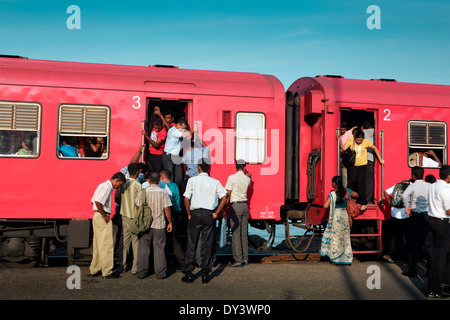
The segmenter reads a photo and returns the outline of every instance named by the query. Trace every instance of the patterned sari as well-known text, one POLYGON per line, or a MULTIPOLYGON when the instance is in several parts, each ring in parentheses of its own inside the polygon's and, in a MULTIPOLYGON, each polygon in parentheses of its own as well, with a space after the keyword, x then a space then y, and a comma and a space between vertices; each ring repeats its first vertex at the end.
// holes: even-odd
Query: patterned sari
POLYGON ((348 214, 345 208, 336 208, 336 194, 333 190, 328 196, 331 197, 330 212, 328 222, 325 230, 322 236, 320 255, 324 257, 329 257, 331 262, 337 264, 351 264, 353 260, 353 257, 350 238, 350 227, 348 214))

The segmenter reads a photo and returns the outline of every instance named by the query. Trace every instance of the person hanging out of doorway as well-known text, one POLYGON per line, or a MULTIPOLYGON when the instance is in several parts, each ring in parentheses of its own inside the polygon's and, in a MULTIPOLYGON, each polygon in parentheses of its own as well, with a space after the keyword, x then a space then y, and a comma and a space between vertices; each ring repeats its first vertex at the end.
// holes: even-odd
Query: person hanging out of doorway
POLYGON ((369 148, 373 150, 379 163, 384 166, 384 161, 381 157, 379 152, 376 146, 372 144, 369 140, 364 138, 364 132, 359 130, 355 135, 355 137, 350 137, 345 144, 340 144, 342 151, 352 148, 356 153, 356 158, 355 165, 348 168, 349 188, 358 192, 359 196, 358 201, 361 205, 361 211, 363 212, 367 209, 366 188, 366 176, 368 159, 367 156, 367 149, 369 148))

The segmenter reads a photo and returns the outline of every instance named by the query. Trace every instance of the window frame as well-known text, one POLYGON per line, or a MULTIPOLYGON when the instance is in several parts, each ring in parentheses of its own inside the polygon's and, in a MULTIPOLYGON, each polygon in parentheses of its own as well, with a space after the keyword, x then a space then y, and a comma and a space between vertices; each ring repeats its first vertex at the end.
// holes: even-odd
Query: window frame
POLYGON ((264 112, 250 111, 238 111, 235 115, 235 152, 234 157, 235 161, 242 159, 241 157, 237 158, 238 154, 238 140, 242 139, 245 140, 261 140, 262 146, 261 154, 263 159, 257 159, 257 161, 249 161, 249 159, 243 159, 248 164, 257 164, 261 165, 265 163, 267 158, 267 117, 264 112), (263 117, 263 133, 262 137, 250 138, 246 137, 242 138, 239 137, 239 129, 238 125, 239 123, 238 119, 240 115, 259 115, 263 117))
POLYGON ((0 158, 9 158, 32 159, 36 159, 40 157, 41 153, 41 149, 42 127, 42 123, 43 107, 41 103, 36 101, 20 101, 0 100, 0 104, 7 105, 13 105, 14 108, 17 105, 33 105, 38 107, 38 118, 36 122, 37 126, 37 130, 29 130, 7 129, 2 129, 0 126, 0 131, 10 131, 31 132, 35 132, 37 135, 36 150, 36 154, 27 155, 9 154, 0 154, 0 158))
MULTIPOLYGON (((407 151, 408 156, 407 161, 408 167, 412 168, 410 161, 411 150, 423 149, 426 150, 442 150, 442 157, 440 159, 443 165, 448 163, 448 126, 446 121, 434 120, 421 120, 413 119, 408 121, 407 126, 407 151), (444 134, 445 132, 444 141, 444 145, 434 144, 411 144, 411 124, 415 123, 422 124, 426 124, 426 133, 428 136, 429 128, 429 124, 440 124, 444 125, 444 134)), ((423 166, 423 168, 435 169, 439 167, 427 167, 423 166)))
POLYGON ((103 161, 109 159, 110 155, 110 147, 111 125, 111 110, 110 106, 106 105, 98 104, 82 104, 66 103, 62 103, 58 106, 57 113, 58 111, 57 122, 57 130, 56 141, 55 154, 58 159, 65 160, 98 160, 103 161), (69 133, 61 132, 61 122, 62 110, 64 106, 71 107, 75 107, 84 108, 82 107, 92 108, 107 109, 107 118, 105 123, 107 128, 106 133, 90 132, 87 131, 83 133, 75 132, 69 133), (61 152, 58 148, 60 144, 61 138, 65 136, 70 137, 101 137, 106 138, 106 157, 92 157, 80 156, 79 154, 75 157, 65 156, 61 155, 61 152))

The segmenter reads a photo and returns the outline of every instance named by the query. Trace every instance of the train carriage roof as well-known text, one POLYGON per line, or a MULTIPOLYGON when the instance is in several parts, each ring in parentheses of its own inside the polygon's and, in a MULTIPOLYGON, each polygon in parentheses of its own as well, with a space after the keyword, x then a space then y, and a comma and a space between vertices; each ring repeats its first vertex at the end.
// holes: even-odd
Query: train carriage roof
POLYGON ((18 57, 0 57, 0 84, 11 85, 35 85, 53 87, 83 88, 151 92, 161 92, 191 94, 204 94, 274 98, 275 92, 284 92, 283 86, 279 80, 273 76, 247 72, 211 71, 187 69, 180 69, 176 67, 156 66, 136 66, 104 64, 37 60, 18 57))
POLYGON ((346 79, 341 77, 319 76, 314 77, 307 77, 301 78, 296 81, 289 87, 288 91, 295 92, 304 92, 308 90, 321 90, 324 94, 324 98, 329 103, 355 103, 381 105, 415 106, 434 107, 450 107, 450 85, 444 85, 424 84, 400 82, 389 80, 364 80, 346 79))

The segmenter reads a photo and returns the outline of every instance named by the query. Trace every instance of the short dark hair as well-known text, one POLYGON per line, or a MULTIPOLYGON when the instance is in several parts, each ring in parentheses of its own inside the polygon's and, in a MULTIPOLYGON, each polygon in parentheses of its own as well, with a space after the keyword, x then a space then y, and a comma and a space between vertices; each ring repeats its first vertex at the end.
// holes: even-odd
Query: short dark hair
POLYGON ((423 179, 424 171, 425 170, 421 167, 419 166, 415 166, 411 169, 411 173, 415 178, 420 180, 423 179))
POLYGON ((149 182, 153 184, 158 184, 160 179, 160 174, 157 172, 151 172, 149 178, 149 182))
POLYGON ((139 172, 140 168, 139 164, 137 163, 130 163, 128 166, 128 171, 130 175, 135 175, 139 172))
POLYGON ((207 160, 202 158, 202 159, 199 160, 197 166, 198 164, 198 166, 201 170, 203 172, 208 173, 210 169, 210 165, 207 162, 207 160))
POLYGON ((440 178, 441 180, 445 180, 446 179, 449 174, 450 176, 450 166, 448 165, 442 165, 442 167, 440 169, 440 178))
POLYGON ((187 120, 184 118, 180 118, 177 122, 178 124, 183 125, 189 126, 187 120))
POLYGON ((363 140, 365 136, 363 131, 359 130, 358 130, 355 135, 355 139, 358 138, 363 138, 363 140))
POLYGON ((432 183, 436 182, 436 179, 434 175, 430 174, 429 174, 425 177, 425 181, 429 183, 432 183))
POLYGON ((236 170, 242 170, 246 167, 246 163, 245 160, 240 159, 236 161, 236 170))
POLYGON ((364 122, 363 120, 363 128, 365 129, 369 129, 371 126, 371 122, 369 120, 365 120, 364 122))
POLYGON ((126 179, 125 175, 121 172, 119 172, 115 173, 112 177, 111 180, 117 179, 117 180, 125 182, 126 180, 126 179))
POLYGON ((172 175, 170 171, 166 169, 165 169, 161 171, 160 170, 160 175, 162 175, 166 177, 167 179, 171 179, 172 175))
POLYGON ((27 137, 25 137, 24 139, 23 137, 23 142, 28 149, 33 150, 33 144, 32 139, 31 139, 27 137))

